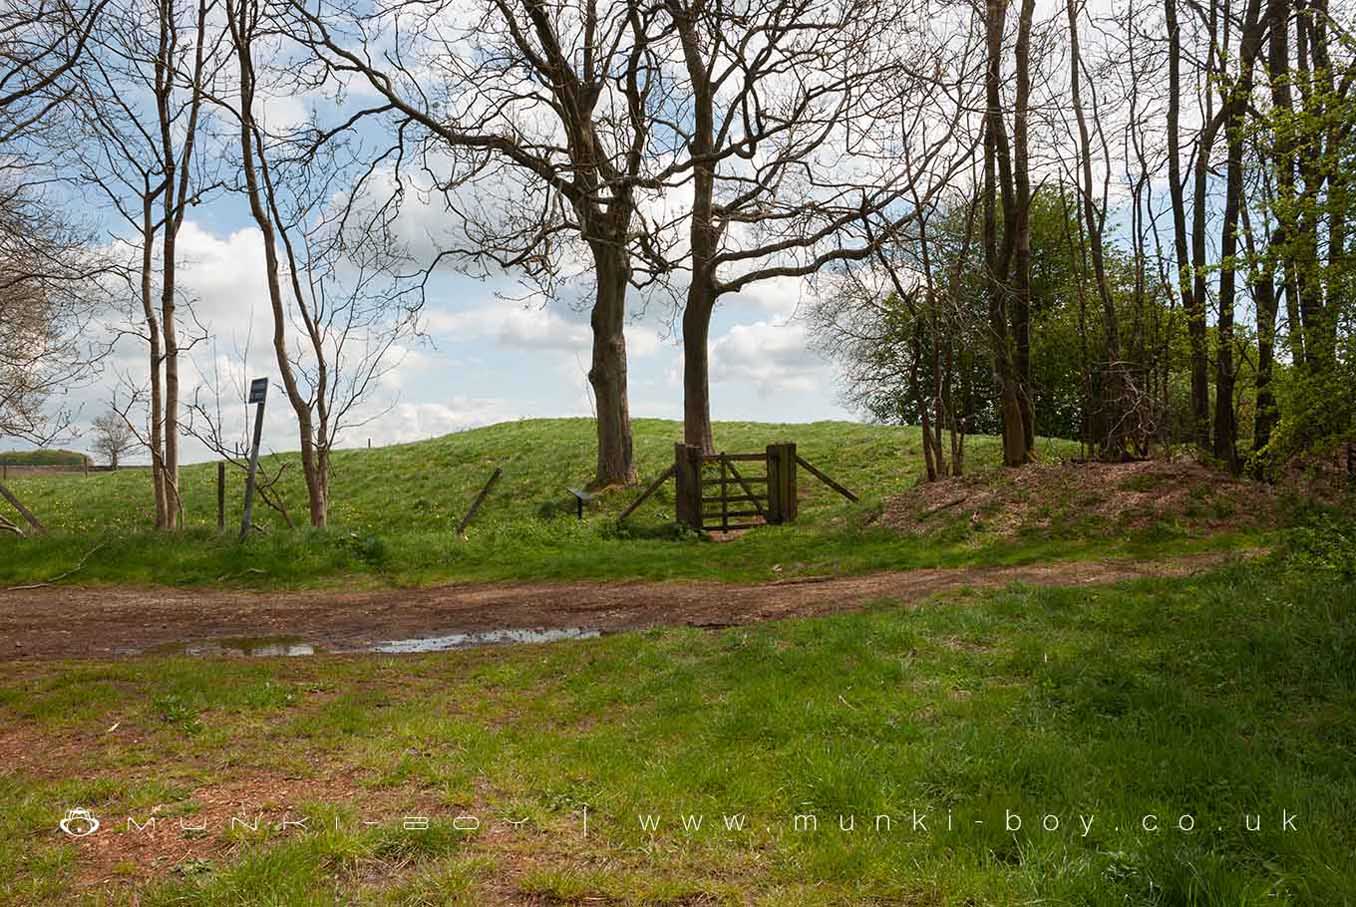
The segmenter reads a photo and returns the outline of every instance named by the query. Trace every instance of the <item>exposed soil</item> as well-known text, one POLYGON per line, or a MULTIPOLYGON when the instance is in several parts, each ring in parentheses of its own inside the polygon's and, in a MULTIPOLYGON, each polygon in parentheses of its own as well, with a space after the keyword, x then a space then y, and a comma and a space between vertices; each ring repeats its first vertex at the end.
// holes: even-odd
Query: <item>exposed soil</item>
POLYGON ((1151 460, 1125 463, 1079 463, 1033 464, 1018 470, 989 472, 921 484, 886 501, 881 520, 885 525, 913 535, 927 535, 966 520, 974 527, 1004 535, 1078 525, 1081 533, 1149 528, 1164 523, 1201 531, 1236 530, 1274 525, 1277 518, 1277 495, 1273 486, 1232 476, 1188 460, 1151 460))
POLYGON ((1212 554, 1151 562, 1113 561, 1062 562, 1030 566, 917 570, 815 580, 795 580, 746 587, 711 583, 655 583, 459 584, 423 589, 350 592, 259 592, 122 587, 94 588, 67 586, 0 592, 0 660, 116 657, 134 655, 177 644, 205 644, 210 655, 213 640, 279 638, 323 652, 362 651, 384 641, 487 632, 506 628, 585 629, 607 632, 664 625, 719 627, 852 610, 874 599, 891 598, 912 604, 949 589, 998 587, 1015 582, 1037 585, 1079 585, 1114 582, 1141 577, 1182 575, 1213 566, 1228 556, 1212 554))

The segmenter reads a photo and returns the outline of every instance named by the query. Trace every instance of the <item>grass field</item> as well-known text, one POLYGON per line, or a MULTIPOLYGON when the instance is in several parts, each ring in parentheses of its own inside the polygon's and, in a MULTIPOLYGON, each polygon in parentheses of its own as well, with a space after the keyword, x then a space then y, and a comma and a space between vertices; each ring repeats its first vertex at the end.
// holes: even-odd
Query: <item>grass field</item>
POLYGON ((0 682, 0 902, 18 906, 82 902, 115 905, 463 905, 526 904, 767 905, 1343 905, 1356 899, 1356 578, 1275 559, 1223 568, 1204 576, 1091 589, 1012 588, 904 610, 885 600, 863 613, 720 631, 664 630, 559 644, 408 657, 334 657, 253 661, 172 659, 16 666, 0 682), (106 825, 97 840, 70 841, 53 830, 70 806, 89 807, 106 825), (143 821, 155 812, 163 839, 147 852, 126 816, 143 821), (258 831, 228 825, 230 816, 263 814, 258 831), (311 818, 307 830, 277 827, 283 816, 311 818), (405 816, 428 816, 429 830, 404 830, 405 816), (185 839, 179 820, 208 829, 185 839), (727 831, 725 817, 741 815, 745 828, 727 831))
MULTIPOLYGON (((759 530, 733 542, 711 545, 675 528, 670 483, 619 529, 615 518, 640 491, 620 488, 600 497, 580 523, 566 487, 582 487, 592 475, 594 441, 591 421, 571 419, 507 423, 402 446, 338 452, 334 461, 332 525, 328 532, 286 531, 277 515, 257 507, 268 534, 237 545, 232 531, 216 534, 215 465, 186 466, 181 479, 187 530, 168 539, 152 530, 148 471, 12 478, 11 485, 53 530, 49 538, 0 539, 0 584, 31 583, 57 576, 82 563, 77 581, 276 587, 417 584, 463 579, 544 579, 695 578, 750 582, 802 574, 839 574, 878 570, 1190 551, 1210 547, 1257 544, 1258 538, 1237 534, 1209 537, 1167 523, 1134 531, 1071 516, 1052 521, 1054 528, 1011 539, 974 524, 964 512, 928 538, 908 538, 876 523, 883 499, 912 485, 923 471, 918 429, 833 422, 802 425, 717 423, 716 445, 728 451, 754 451, 781 440, 795 441, 801 454, 863 497, 854 506, 806 474, 801 479, 801 515, 794 525, 759 530), (454 538, 454 526, 496 465, 505 473, 463 541, 454 538)), ((634 429, 641 480, 655 476, 672 462, 672 443, 682 435, 676 422, 637 420, 634 429)), ((283 496, 295 520, 304 522, 305 499, 296 463, 284 471, 283 496)), ((998 454, 993 438, 970 438, 967 461, 972 470, 993 468, 998 454)), ((238 526, 243 478, 230 474, 228 527, 238 526)), ((1052 461, 1077 451, 1069 442, 1041 441, 1041 457, 1052 461)), ((277 468, 277 456, 264 462, 270 472, 277 468)))

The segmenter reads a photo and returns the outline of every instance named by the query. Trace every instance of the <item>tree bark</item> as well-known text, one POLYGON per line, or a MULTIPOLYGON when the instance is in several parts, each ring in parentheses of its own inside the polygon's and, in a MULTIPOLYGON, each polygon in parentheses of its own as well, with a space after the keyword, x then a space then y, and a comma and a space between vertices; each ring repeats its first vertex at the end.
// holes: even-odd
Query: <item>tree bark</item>
POLYGON ((1019 16, 1019 28, 1015 48, 1016 80, 1013 127, 1013 176, 1015 203, 1012 221, 1014 231, 1011 317, 1014 347, 1014 368, 1017 380, 1018 402, 1028 459, 1035 446, 1034 390, 1032 386, 1030 341, 1031 303, 1031 227, 1030 223, 1031 193, 1029 172, 1028 127, 1030 88, 1030 47, 1034 0, 1022 0, 1019 16))
POLYGON ((683 62, 691 83, 693 124, 691 142, 693 196, 689 236, 692 259, 692 273, 682 320, 684 348, 684 442, 707 453, 714 453, 710 408, 708 340, 710 321, 718 294, 714 272, 719 233, 715 220, 714 194, 715 184, 715 95, 710 72, 705 63, 702 41, 693 18, 676 6, 672 15, 682 49, 683 62))
POLYGON ((705 453, 715 453, 710 415, 709 368, 708 342, 710 317, 713 304, 702 282, 695 279, 689 290, 682 322, 684 349, 684 442, 688 445, 698 447, 705 453))
POLYGON ((150 396, 149 405, 148 444, 151 456, 151 468, 155 513, 155 529, 165 529, 169 524, 162 441, 164 431, 161 345, 162 337, 152 291, 154 230, 151 193, 148 187, 142 198, 142 248, 140 296, 147 329, 150 396))
MULTIPOLYGON (((1255 62, 1260 52, 1264 21, 1260 20, 1261 0, 1248 0, 1240 41, 1239 70, 1236 84, 1230 86, 1221 110, 1225 122, 1227 157, 1226 192, 1220 251, 1220 273, 1218 289, 1217 358, 1216 374, 1214 455, 1234 472, 1238 471, 1236 412, 1234 408, 1235 373, 1234 368, 1234 310, 1237 274, 1236 259, 1239 249, 1239 226, 1244 185, 1243 154, 1245 119, 1253 87, 1255 62)), ((1279 0, 1269 0, 1269 12, 1279 0)))
MULTIPOLYGON (((1188 247, 1184 179, 1181 167, 1180 118, 1181 84, 1181 45, 1176 0, 1163 0, 1168 38, 1168 95, 1166 112, 1169 182, 1180 290, 1184 311, 1187 319, 1190 356, 1192 438, 1198 448, 1204 450, 1209 446, 1210 426, 1209 391, 1204 290, 1204 275, 1200 270, 1201 262, 1194 256, 1199 249, 1188 247)), ((1192 238, 1200 237, 1199 252, 1203 258, 1204 235, 1203 210, 1195 210, 1194 215, 1198 221, 1193 227, 1192 238)), ((1208 160, 1210 149, 1203 132, 1197 154, 1204 160, 1208 160)))
POLYGON ((1005 0, 986 0, 986 116, 984 134, 983 230, 990 339, 993 347, 1005 466, 1021 466, 1030 460, 1022 409, 1020 383, 1008 321, 1010 300, 1008 276, 1018 231, 1015 225, 1016 203, 1011 162, 1002 117, 1001 97, 1002 47, 1005 13, 1005 0), (1001 181, 1004 226, 1002 249, 998 243, 997 223, 998 193, 1001 181))
POLYGON ((634 484, 638 479, 633 457, 633 443, 627 388, 627 363, 624 327, 629 276, 625 250, 609 248, 594 249, 597 266, 597 294, 591 315, 592 341, 592 363, 588 377, 593 390, 596 410, 597 460, 594 484, 598 487, 634 484))

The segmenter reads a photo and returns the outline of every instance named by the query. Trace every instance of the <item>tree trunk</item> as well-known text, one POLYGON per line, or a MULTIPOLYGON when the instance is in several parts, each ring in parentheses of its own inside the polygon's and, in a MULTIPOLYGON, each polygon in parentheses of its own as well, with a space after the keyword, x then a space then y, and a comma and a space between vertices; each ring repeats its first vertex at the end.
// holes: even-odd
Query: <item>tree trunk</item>
MULTIPOLYGON (((1234 408, 1234 392, 1236 377, 1233 364, 1234 322, 1237 270, 1235 261, 1239 247, 1239 227, 1244 186, 1243 157, 1244 123, 1252 91, 1255 62, 1260 50, 1263 24, 1259 21, 1262 0, 1248 0, 1240 43, 1238 83, 1230 87, 1221 112, 1224 116, 1227 153, 1226 195, 1220 251, 1220 273, 1218 291, 1217 356, 1214 455, 1226 463, 1232 472, 1238 471, 1236 414, 1234 408)), ((1279 0, 1269 0, 1270 5, 1279 0)))
POLYGON ((326 479, 320 475, 320 466, 328 461, 324 450, 317 451, 315 428, 312 410, 300 388, 288 353, 286 331, 288 321, 282 290, 281 271, 277 248, 278 234, 269 212, 273 205, 267 160, 262 151, 262 142, 256 156, 257 133, 253 113, 255 83, 252 59, 252 26, 248 10, 241 10, 239 3, 227 0, 226 9, 240 75, 240 141, 242 156, 241 167, 251 214, 262 235, 265 258, 266 278, 273 324, 272 342, 282 383, 298 424, 303 472, 307 486, 310 517, 313 526, 323 527, 327 521, 326 479))
POLYGON ((1019 380, 1008 323, 1009 305, 1008 270, 1017 231, 1014 226, 1016 203, 1012 186, 1012 170, 1002 118, 1001 98, 1002 46, 1005 12, 1003 0, 986 0, 986 115, 984 135, 983 231, 990 339, 994 354, 994 364, 1000 411, 1005 465, 1020 466, 1030 460, 1020 398, 1019 380), (1003 248, 999 248, 997 232, 997 200, 999 169, 1003 170, 1002 178, 1004 231, 1003 248))
MULTIPOLYGON (((1270 10, 1268 59, 1267 65, 1274 115, 1278 118, 1274 133, 1274 168, 1276 176, 1276 200, 1272 207, 1276 214, 1276 222, 1266 250, 1261 274, 1254 287, 1258 352, 1253 450, 1255 455, 1266 448, 1279 417, 1277 402, 1272 387, 1276 325, 1279 309, 1275 279, 1278 262, 1285 275, 1294 272, 1288 263, 1288 247, 1295 183, 1295 168, 1289 62, 1289 3, 1275 3, 1270 10)), ((1296 315, 1291 323, 1292 334, 1297 337, 1301 334, 1296 315)), ((1292 362, 1302 361, 1302 352, 1292 351, 1292 362)), ((1287 291, 1287 303, 1293 308, 1293 294, 1287 291)))
MULTIPOLYGON (((1176 0, 1163 0, 1168 37, 1168 93, 1166 117, 1168 153, 1169 183, 1181 298, 1187 320, 1190 352, 1192 439, 1202 451, 1208 447, 1210 420, 1204 289, 1204 275, 1199 268, 1204 246, 1203 199, 1193 213, 1196 220, 1191 235, 1193 246, 1189 251, 1185 207, 1184 181, 1181 166, 1180 128, 1181 62, 1180 27, 1177 16, 1176 0), (1194 242, 1199 235, 1199 248, 1194 242)), ((1204 131, 1197 153, 1204 161, 1209 159, 1209 146, 1204 131)))
MULTIPOLYGON (((177 529, 182 506, 179 491, 178 414, 179 400, 179 349, 177 341, 175 290, 176 286, 175 269, 177 228, 171 217, 167 216, 163 236, 161 325, 164 341, 164 452, 163 477, 166 501, 166 529, 177 529)), ((167 187, 167 194, 173 190, 167 187)))
POLYGON ((140 295, 147 331, 150 387, 148 441, 151 457, 151 470, 155 512, 154 523, 156 530, 168 527, 168 508, 163 459, 163 403, 161 342, 162 336, 152 296, 154 226, 152 220, 152 198, 149 189, 142 199, 143 206, 141 278, 140 295))
POLYGON ((919 360, 922 356, 921 323, 915 311, 913 332, 910 341, 911 350, 909 378, 910 388, 919 416, 924 457, 926 481, 936 481, 939 477, 938 463, 934 454, 932 427, 929 402, 924 393, 919 377, 919 360))
POLYGON ((1118 461, 1124 458, 1126 451, 1123 424, 1128 395, 1122 355, 1119 320, 1106 273, 1103 244, 1104 213, 1097 210, 1093 196, 1092 152, 1091 137, 1082 103, 1081 88, 1081 57, 1079 47, 1076 8, 1073 0, 1068 0, 1066 6, 1069 29, 1071 72, 1071 98, 1078 129, 1081 186, 1080 197, 1092 271, 1102 308, 1107 367, 1101 387, 1102 409, 1105 430, 1097 441, 1104 459, 1118 461))
POLYGON ((1014 347, 1014 365, 1018 394, 1018 402, 1028 459, 1035 446, 1034 392, 1032 385, 1030 351, 1031 287, 1031 237, 1030 214, 1031 198, 1028 144, 1028 114, 1030 91, 1030 39, 1035 0, 1022 0, 1019 16, 1019 29, 1015 46, 1016 84, 1013 127, 1013 176, 1015 204, 1012 220, 1014 230, 1011 317, 1014 347))
POLYGON ((308 515, 313 528, 323 528, 327 527, 328 505, 328 451, 317 446, 313 454, 313 466, 305 475, 308 493, 308 515))
POLYGON ((597 272, 597 295, 591 315, 592 339, 592 363, 588 377, 593 390, 596 410, 597 460, 594 483, 596 487, 633 484, 638 480, 633 458, 633 443, 627 387, 627 362, 624 329, 627 289, 629 281, 625 252, 608 248, 594 249, 597 272))
POLYGON ((682 323, 684 348, 684 443, 698 447, 705 453, 715 453, 710 414, 708 337, 710 317, 714 302, 703 282, 695 279, 690 286, 682 323))

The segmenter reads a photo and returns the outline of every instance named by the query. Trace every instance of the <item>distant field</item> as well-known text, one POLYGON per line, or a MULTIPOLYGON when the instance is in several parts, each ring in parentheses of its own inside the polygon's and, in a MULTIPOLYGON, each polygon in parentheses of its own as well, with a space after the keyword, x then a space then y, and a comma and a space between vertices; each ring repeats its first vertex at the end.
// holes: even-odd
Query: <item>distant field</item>
MULTIPOLYGON (((761 451, 769 442, 796 441, 800 454, 860 495, 861 504, 851 504, 806 474, 801 479, 800 519, 794 525, 762 529, 725 544, 700 540, 674 525, 672 485, 666 485, 619 529, 615 517, 640 493, 638 488, 614 489, 594 502, 582 523, 566 488, 583 486, 593 474, 594 426, 586 418, 506 423, 396 447, 339 451, 335 457, 330 530, 287 530, 279 515, 259 505, 256 520, 269 531, 241 546, 234 541, 243 492, 243 474, 228 474, 227 535, 216 534, 216 465, 209 463, 184 467, 181 480, 187 529, 169 542, 151 530, 150 474, 140 469, 81 476, 18 476, 9 483, 53 530, 48 539, 0 539, 0 583, 34 582, 59 575, 84 560, 77 581, 278 586, 423 584, 456 579, 543 579, 706 578, 734 582, 900 568, 1135 554, 1254 543, 1236 534, 1209 538, 1168 525, 1130 532, 1111 524, 1091 534, 1083 524, 1076 536, 1057 525, 1013 539, 986 531, 960 513, 929 537, 908 537, 879 523, 882 501, 914 485, 922 472, 920 433, 915 428, 828 422, 795 425, 735 422, 715 424, 717 446, 728 451, 761 451), (454 527, 495 466, 504 468, 501 479, 463 541, 454 538, 454 527)), ((637 420, 634 429, 642 482, 668 467, 682 427, 673 421, 637 420)), ((284 461, 283 498, 299 526, 305 522, 305 497, 295 453, 265 458, 270 474, 284 461)), ((971 471, 995 467, 995 439, 975 436, 968 441, 967 462, 971 471)), ((1041 441, 1041 456, 1050 461, 1077 452, 1071 442, 1041 441)))

